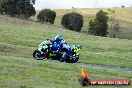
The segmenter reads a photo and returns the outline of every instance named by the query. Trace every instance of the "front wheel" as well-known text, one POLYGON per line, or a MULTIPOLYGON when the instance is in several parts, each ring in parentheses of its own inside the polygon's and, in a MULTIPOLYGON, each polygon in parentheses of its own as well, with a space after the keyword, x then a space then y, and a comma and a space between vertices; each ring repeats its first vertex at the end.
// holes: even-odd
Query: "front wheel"
POLYGON ((69 55, 68 56, 65 61, 65 62, 70 63, 76 63, 79 59, 79 54, 78 53, 74 53, 69 55))
POLYGON ((33 53, 33 55, 34 59, 39 60, 43 60, 44 58, 39 50, 35 50, 33 53))

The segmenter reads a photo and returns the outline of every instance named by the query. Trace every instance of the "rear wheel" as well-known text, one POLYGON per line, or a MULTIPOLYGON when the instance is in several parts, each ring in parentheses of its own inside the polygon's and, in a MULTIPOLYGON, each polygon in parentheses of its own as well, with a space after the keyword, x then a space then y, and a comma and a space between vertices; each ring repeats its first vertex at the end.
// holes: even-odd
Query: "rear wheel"
POLYGON ((77 53, 72 53, 74 54, 70 54, 66 59, 65 62, 70 63, 76 63, 79 59, 79 54, 77 53))

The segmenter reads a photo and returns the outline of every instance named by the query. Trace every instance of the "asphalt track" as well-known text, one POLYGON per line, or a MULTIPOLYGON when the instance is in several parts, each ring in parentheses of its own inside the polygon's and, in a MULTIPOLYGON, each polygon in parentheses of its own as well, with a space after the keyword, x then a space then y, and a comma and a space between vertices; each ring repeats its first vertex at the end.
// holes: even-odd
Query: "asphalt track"
POLYGON ((91 67, 100 68, 113 69, 118 70, 131 71, 132 73, 132 68, 124 68, 111 66, 106 66, 93 64, 89 64, 79 63, 83 65, 82 66, 86 67, 85 66, 91 67))
MULTIPOLYGON (((132 68, 124 68, 111 66, 107 66, 94 64, 80 63, 82 62, 73 63, 69 63, 61 62, 59 63, 70 64, 76 64, 80 65, 84 67, 90 67, 101 68, 110 69, 117 70, 130 71, 132 72, 132 68)), ((60 62, 56 60, 49 60, 46 59, 42 61, 52 62, 50 63, 56 62, 60 62)))

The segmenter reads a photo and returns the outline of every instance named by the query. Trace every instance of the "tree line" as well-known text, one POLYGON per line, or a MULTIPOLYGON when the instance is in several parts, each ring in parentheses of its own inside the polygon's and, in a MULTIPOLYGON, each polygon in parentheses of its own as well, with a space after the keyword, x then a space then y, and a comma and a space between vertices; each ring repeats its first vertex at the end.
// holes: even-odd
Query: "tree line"
POLYGON ((29 19, 29 17, 34 16, 36 13, 35 8, 32 6, 35 4, 35 0, 0 0, 0 14, 4 14, 14 17, 22 18, 27 19, 29 19))
MULTIPOLYGON (((35 4, 35 0, 0 0, 0 14, 3 14, 24 19, 29 19, 30 17, 35 15, 36 13, 35 8, 32 6, 35 4)), ((93 35, 100 36, 105 36, 109 33, 107 31, 108 29, 108 24, 107 24, 109 17, 108 19, 107 13, 102 10, 98 10, 100 11, 96 13, 96 16, 94 20, 90 20, 89 24, 88 33, 93 35)), ((82 27, 83 27, 84 22, 83 17, 80 13, 72 11, 73 12, 70 12, 66 14, 64 14, 63 18, 62 16, 61 24, 62 24, 64 28, 74 31, 80 32, 82 27)), ((40 11, 37 17, 38 21, 43 23, 47 22, 51 24, 54 24, 54 21, 56 17, 56 12, 49 9, 44 9, 40 11)))

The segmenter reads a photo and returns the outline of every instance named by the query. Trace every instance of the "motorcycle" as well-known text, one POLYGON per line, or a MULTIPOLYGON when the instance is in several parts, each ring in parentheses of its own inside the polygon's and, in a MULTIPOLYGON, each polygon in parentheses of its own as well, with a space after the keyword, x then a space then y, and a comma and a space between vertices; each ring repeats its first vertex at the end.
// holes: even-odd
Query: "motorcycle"
MULTIPOLYGON (((34 59, 38 60, 42 60, 47 58, 47 59, 51 58, 51 60, 60 60, 60 59, 64 53, 65 53, 67 49, 63 48, 59 53, 55 54, 51 52, 50 53, 50 49, 54 49, 55 51, 56 47, 55 48, 53 44, 53 48, 52 46, 49 50, 49 48, 47 49, 43 52, 41 53, 37 48, 33 53, 33 55, 34 59)), ((76 63, 79 59, 79 54, 78 53, 73 51, 74 52, 72 52, 66 57, 65 62, 68 63, 76 63)), ((71 45, 70 44, 70 46, 71 46, 71 45)), ((59 47, 59 46, 58 45, 58 47, 59 47)))

